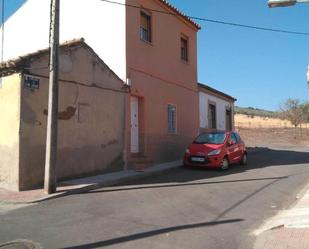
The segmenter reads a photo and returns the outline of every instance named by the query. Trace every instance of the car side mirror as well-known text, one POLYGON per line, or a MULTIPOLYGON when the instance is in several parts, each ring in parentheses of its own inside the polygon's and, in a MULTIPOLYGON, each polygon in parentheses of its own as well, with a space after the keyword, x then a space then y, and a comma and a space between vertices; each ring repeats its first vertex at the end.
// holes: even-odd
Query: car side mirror
POLYGON ((227 145, 230 146, 234 145, 236 143, 232 140, 228 140, 227 145))

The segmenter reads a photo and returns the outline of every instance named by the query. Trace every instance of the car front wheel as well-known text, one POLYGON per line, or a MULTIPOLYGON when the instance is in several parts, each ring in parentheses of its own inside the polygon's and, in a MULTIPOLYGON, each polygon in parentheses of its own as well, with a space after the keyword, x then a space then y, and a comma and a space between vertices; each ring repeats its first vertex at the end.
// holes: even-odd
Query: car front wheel
POLYGON ((223 170, 227 170, 229 167, 229 162, 227 157, 225 157, 222 159, 221 166, 222 171, 223 170))

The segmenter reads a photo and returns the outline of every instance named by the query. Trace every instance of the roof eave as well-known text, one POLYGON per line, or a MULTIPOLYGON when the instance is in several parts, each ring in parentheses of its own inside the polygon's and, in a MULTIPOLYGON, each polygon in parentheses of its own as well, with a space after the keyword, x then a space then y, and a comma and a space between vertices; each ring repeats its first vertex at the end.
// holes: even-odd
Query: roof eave
POLYGON ((197 31, 201 29, 201 27, 198 23, 194 22, 191 18, 183 13, 177 8, 168 2, 169 1, 163 0, 156 0, 158 1, 164 5, 168 10, 173 12, 174 13, 186 23, 196 30, 197 31))
POLYGON ((218 90, 211 87, 205 85, 201 83, 198 83, 198 87, 220 95, 223 97, 227 98, 233 101, 234 102, 238 101, 237 100, 237 99, 229 95, 218 90))

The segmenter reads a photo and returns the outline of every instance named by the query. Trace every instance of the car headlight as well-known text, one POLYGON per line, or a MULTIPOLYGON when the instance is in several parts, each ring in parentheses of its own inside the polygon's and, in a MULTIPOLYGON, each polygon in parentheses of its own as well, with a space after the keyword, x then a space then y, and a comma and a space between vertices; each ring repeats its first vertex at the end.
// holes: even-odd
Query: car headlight
POLYGON ((209 156, 217 155, 221 153, 221 149, 216 149, 218 150, 214 150, 208 153, 208 157, 209 156))

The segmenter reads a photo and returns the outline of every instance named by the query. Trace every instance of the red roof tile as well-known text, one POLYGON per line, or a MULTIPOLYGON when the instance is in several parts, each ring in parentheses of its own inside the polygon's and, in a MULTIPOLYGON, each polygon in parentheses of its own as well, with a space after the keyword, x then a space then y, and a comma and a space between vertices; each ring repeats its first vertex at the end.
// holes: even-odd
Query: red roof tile
POLYGON ((201 30, 201 26, 195 22, 189 17, 182 12, 177 8, 171 4, 166 0, 157 0, 160 1, 162 3, 169 9, 173 12, 174 12, 181 17, 187 21, 191 24, 196 28, 199 30, 200 28, 201 30))

